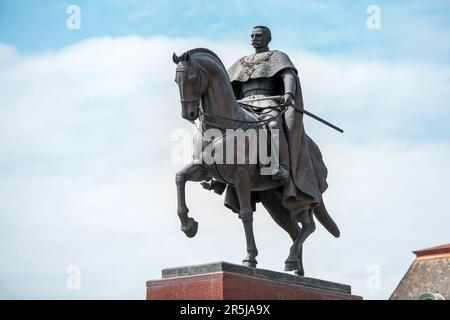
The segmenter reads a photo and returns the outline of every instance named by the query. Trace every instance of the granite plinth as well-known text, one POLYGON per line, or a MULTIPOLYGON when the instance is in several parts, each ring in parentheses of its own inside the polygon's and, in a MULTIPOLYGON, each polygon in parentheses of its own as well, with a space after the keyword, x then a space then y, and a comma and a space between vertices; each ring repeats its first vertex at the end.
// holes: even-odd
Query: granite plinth
POLYGON ((279 300, 326 300, 330 299, 337 300, 359 300, 363 298, 351 294, 351 286, 323 280, 297 276, 296 275, 249 267, 223 262, 172 268, 162 270, 162 279, 147 281, 147 300, 279 300))

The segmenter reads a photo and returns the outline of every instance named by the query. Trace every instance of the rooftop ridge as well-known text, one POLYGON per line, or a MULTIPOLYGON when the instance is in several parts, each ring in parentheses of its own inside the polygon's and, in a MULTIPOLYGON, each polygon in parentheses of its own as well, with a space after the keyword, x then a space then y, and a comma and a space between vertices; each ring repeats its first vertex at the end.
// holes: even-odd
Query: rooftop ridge
POLYGON ((439 255, 450 255, 450 243, 448 244, 442 245, 413 251, 417 258, 432 256, 439 255))

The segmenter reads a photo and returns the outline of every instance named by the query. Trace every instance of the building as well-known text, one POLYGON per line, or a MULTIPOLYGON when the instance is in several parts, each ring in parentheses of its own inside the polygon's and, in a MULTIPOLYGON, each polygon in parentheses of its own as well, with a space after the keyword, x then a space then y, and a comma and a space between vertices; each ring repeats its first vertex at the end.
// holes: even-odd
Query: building
POLYGON ((444 298, 450 300, 450 244, 414 251, 416 258, 392 294, 389 300, 409 300, 424 299, 435 300, 444 298))

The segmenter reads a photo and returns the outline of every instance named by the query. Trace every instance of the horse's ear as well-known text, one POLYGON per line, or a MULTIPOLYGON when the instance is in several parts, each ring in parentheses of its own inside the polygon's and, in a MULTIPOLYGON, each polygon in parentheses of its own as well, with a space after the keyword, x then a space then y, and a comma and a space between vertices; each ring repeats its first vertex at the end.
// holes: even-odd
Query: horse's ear
POLYGON ((180 62, 180 58, 177 56, 175 52, 174 51, 172 58, 174 63, 177 64, 180 62))
POLYGON ((191 61, 190 52, 188 51, 185 56, 185 60, 187 64, 190 64, 191 61))

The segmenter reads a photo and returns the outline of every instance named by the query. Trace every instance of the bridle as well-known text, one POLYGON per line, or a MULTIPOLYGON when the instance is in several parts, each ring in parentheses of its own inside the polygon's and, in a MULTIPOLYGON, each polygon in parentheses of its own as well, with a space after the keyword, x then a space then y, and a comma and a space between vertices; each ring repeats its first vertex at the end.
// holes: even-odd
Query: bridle
POLYGON ((195 102, 200 101, 201 96, 202 92, 201 93, 202 87, 202 78, 200 72, 204 73, 205 79, 208 79, 206 75, 206 72, 200 67, 197 68, 193 66, 188 65, 184 65, 182 66, 177 68, 176 71, 181 73, 189 71, 195 71, 195 86, 194 97, 192 98, 186 99, 184 98, 182 90, 180 92, 180 101, 182 104, 185 103, 195 102))

